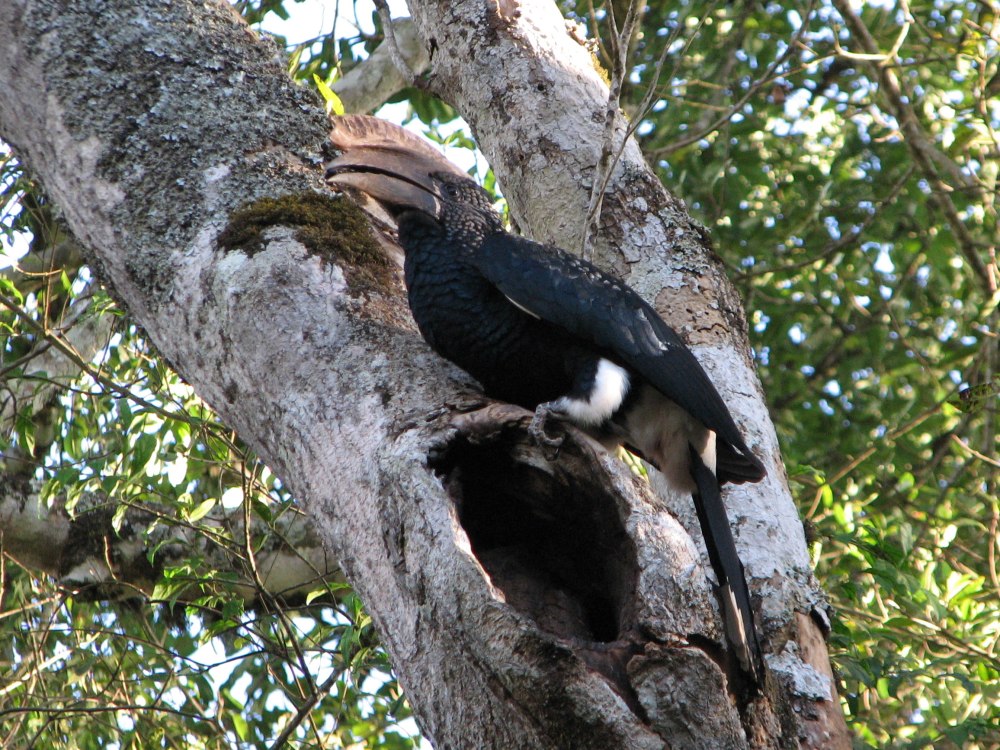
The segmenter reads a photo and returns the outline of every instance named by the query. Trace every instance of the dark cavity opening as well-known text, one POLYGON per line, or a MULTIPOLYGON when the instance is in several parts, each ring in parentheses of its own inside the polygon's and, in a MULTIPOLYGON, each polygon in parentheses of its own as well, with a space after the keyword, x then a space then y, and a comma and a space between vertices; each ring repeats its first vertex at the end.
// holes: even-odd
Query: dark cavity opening
POLYGON ((533 446, 525 448, 516 439, 493 435, 488 441, 474 444, 461 437, 455 440, 433 468, 443 477, 475 555, 510 605, 534 619, 540 628, 562 638, 608 643, 617 640, 629 627, 637 570, 634 549, 619 517, 614 496, 605 491, 606 479, 568 438, 555 461, 546 461, 533 446))

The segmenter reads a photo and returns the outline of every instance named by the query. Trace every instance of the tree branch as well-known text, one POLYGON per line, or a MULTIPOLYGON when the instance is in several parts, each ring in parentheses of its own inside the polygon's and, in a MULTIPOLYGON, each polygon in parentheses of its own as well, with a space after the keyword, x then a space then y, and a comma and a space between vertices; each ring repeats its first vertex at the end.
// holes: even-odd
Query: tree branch
POLYGON ((393 23, 386 0, 373 0, 383 28, 384 36, 384 43, 388 50, 391 61, 408 85, 416 85, 416 77, 410 68, 397 43, 393 23))
POLYGON ((392 31, 397 50, 404 59, 409 74, 402 72, 392 58, 388 43, 381 44, 372 54, 349 71, 332 85, 333 90, 337 93, 348 113, 362 113, 374 111, 428 69, 429 56, 418 35, 415 26, 410 19, 403 18, 392 21, 392 31))
MULTIPOLYGON (((586 260, 591 260, 591 239, 597 228, 605 191, 621 150, 615 139, 616 126, 620 124, 619 112, 622 86, 626 76, 630 44, 635 35, 641 15, 639 11, 640 0, 630 0, 625 22, 621 30, 617 27, 612 2, 607 5, 610 26, 611 52, 614 61, 605 114, 600 156, 595 166, 591 191, 580 243, 580 253, 586 260)), ((622 147, 627 136, 627 132, 621 139, 622 147)))
POLYGON ((978 194, 980 190, 954 163, 938 151, 927 137, 911 105, 905 99, 898 79, 889 63, 903 41, 903 34, 893 49, 892 58, 880 52, 877 44, 865 25, 846 0, 834 0, 833 4, 866 54, 867 67, 875 76, 894 116, 899 124, 906 144, 918 167, 932 187, 931 199, 945 217, 965 258, 982 283, 986 291, 991 294, 996 291, 996 281, 980 254, 980 249, 963 221, 950 197, 953 187, 943 179, 935 165, 940 165, 947 173, 951 183, 978 194))

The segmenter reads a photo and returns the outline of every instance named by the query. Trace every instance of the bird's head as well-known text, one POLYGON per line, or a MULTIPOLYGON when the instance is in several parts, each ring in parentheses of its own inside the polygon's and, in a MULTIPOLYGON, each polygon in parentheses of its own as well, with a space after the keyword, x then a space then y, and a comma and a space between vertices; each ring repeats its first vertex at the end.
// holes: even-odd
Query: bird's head
POLYGON ((331 142, 342 153, 327 164, 326 180, 333 187, 351 193, 376 220, 384 220, 383 212, 394 221, 408 212, 417 212, 440 222, 450 207, 459 205, 492 213, 492 203, 487 193, 433 146, 416 135, 398 126, 373 117, 361 115, 348 115, 332 118, 331 142))

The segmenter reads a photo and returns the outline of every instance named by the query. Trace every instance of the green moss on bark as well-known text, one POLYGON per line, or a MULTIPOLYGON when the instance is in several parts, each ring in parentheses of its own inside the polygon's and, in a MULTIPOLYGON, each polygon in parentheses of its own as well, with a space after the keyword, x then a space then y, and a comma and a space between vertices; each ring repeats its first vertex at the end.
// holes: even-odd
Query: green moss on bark
POLYGON ((239 250, 251 257, 265 248, 264 231, 270 227, 283 226, 296 228, 295 237, 311 254, 319 256, 326 263, 333 263, 342 269, 349 284, 355 291, 379 291, 384 293, 395 287, 393 267, 373 236, 368 219, 362 210, 350 200, 311 192, 303 192, 272 198, 264 198, 242 206, 231 215, 229 223, 218 238, 218 246, 226 250, 239 250))

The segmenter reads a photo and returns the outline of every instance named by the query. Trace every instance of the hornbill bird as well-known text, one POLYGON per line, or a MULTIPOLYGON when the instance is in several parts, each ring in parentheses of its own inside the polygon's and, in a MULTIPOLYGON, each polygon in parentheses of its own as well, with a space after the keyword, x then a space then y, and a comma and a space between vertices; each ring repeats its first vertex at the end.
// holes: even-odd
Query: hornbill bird
POLYGON ((475 377, 489 396, 536 411, 528 431, 541 443, 555 445, 559 442, 545 434, 545 420, 550 416, 570 422, 609 445, 622 444, 658 469, 674 489, 692 494, 712 566, 717 577, 726 632, 744 676, 756 687, 763 677, 764 663, 744 574, 720 491, 721 483, 759 482, 766 470, 747 446, 716 388, 685 343, 635 291, 582 258, 506 232, 488 194, 426 141, 398 127, 370 116, 335 117, 331 140, 341 153, 327 165, 327 180, 334 188, 350 192, 395 225, 404 254, 404 275, 410 309, 421 333, 433 349, 475 377))

